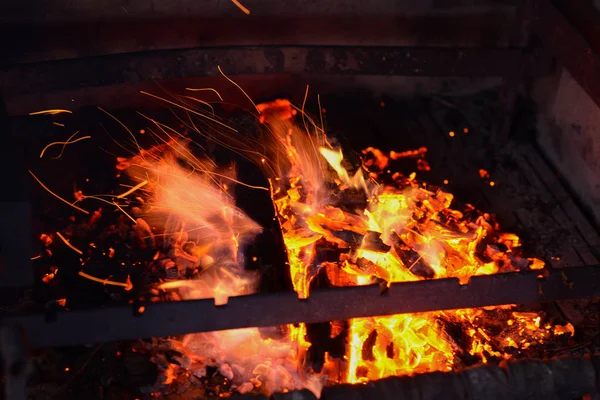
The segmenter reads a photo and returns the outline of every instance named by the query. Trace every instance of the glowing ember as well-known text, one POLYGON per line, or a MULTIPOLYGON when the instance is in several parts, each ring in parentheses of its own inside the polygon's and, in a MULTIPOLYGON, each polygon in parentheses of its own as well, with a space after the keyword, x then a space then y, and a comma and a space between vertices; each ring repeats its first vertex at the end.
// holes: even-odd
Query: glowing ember
MULTIPOLYGON (((387 283, 456 276, 465 284, 471 276, 513 271, 522 269, 521 258, 512 251, 521 244, 515 235, 502 232, 492 216, 483 212, 471 218, 475 210, 467 204, 463 211, 451 208, 454 196, 439 189, 425 189, 413 172, 407 177, 395 172, 391 181, 383 181, 391 160, 409 157, 418 158, 418 170, 430 170, 429 165, 423 158, 427 150, 423 148, 413 151, 385 153, 371 146, 363 151, 362 165, 352 174, 345 165, 342 150, 330 145, 322 129, 313 124, 311 129, 298 130, 289 121, 289 113, 278 120, 266 120, 272 133, 285 140, 274 141, 277 154, 287 155, 288 169, 278 169, 280 176, 271 176, 273 195, 288 252, 292 280, 299 297, 308 297, 313 278, 325 267, 331 284, 340 286, 372 283, 376 278, 387 283), (338 263, 315 261, 320 248, 337 248, 341 255, 338 263), (330 172, 325 172, 317 154, 327 162, 330 172)), ((486 331, 484 310, 457 310, 459 311, 354 319, 349 321, 346 382, 357 383, 388 376, 430 371, 446 371, 451 369, 460 350, 445 331, 442 319, 460 324, 471 339, 469 353, 486 363, 491 356, 500 359, 512 357, 495 344, 492 333, 486 331)), ((549 333, 539 327, 540 315, 520 315, 514 328, 505 338, 506 345, 524 350, 533 341, 541 342, 549 333)), ((542 269, 545 263, 535 258, 525 263, 532 269, 542 269)), ((271 102, 257 106, 262 110, 278 110, 271 102)), ((482 177, 490 176, 482 170, 482 177)))

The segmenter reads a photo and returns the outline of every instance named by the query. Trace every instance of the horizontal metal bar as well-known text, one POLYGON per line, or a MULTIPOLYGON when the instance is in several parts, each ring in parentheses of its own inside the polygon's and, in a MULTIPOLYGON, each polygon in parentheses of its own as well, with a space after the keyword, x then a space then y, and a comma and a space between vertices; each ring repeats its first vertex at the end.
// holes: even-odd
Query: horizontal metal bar
MULTIPOLYGON (((364 399, 393 400, 399 399, 406 400, 441 399, 449 400, 470 399, 502 400, 509 399, 578 399, 597 392, 596 376, 600 376, 600 354, 590 357, 563 357, 546 360, 532 359, 503 362, 499 365, 485 364, 459 371, 443 372, 434 372, 404 376, 393 376, 370 382, 364 385, 346 384, 326 386, 318 399, 325 400, 360 400, 364 399)), ((270 400, 317 400, 314 394, 305 389, 271 396, 270 400)), ((268 398, 246 393, 235 398, 239 400, 259 400, 268 398)))
POLYGON ((533 23, 533 31, 540 39, 547 50, 554 55, 599 107, 600 105, 600 81, 598 77, 600 69, 600 55, 589 44, 581 34, 554 5, 548 1, 544 1, 539 10, 537 19, 533 23))
POLYGON ((418 76, 473 77, 505 76, 516 71, 521 54, 519 49, 479 48, 425 48, 403 47, 311 46, 271 46, 243 47, 202 48, 145 52, 93 57, 20 65, 0 70, 3 90, 9 99, 11 95, 78 89, 89 87, 204 76, 219 76, 218 65, 229 75, 256 74, 395 75, 418 76))
POLYGON ((50 347, 132 339, 251 327, 264 327, 303 322, 312 323, 363 317, 509 304, 523 304, 547 301, 600 296, 600 267, 596 266, 570 268, 552 272, 546 278, 538 278, 539 271, 473 277, 467 285, 460 285, 458 280, 453 278, 424 281, 395 283, 382 295, 377 285, 314 290, 307 300, 299 300, 295 293, 258 294, 230 298, 226 305, 215 306, 213 299, 177 302, 146 304, 144 313, 140 315, 130 306, 63 312, 50 318, 43 314, 5 317, 0 323, 20 326, 26 330, 29 344, 34 347, 50 347))

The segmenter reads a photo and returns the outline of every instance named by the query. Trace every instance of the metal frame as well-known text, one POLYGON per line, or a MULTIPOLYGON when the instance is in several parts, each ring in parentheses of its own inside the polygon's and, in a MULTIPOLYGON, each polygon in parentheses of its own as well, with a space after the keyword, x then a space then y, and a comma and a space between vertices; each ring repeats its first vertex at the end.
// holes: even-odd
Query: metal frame
POLYGON ((521 49, 384 47, 332 46, 240 46, 223 48, 203 48, 179 50, 169 50, 113 55, 21 65, 6 69, 1 73, 3 90, 7 96, 68 90, 90 87, 137 83, 146 81, 209 76, 219 76, 218 65, 227 75, 266 74, 362 75, 434 76, 447 77, 502 77, 514 74, 518 67, 521 56, 521 49))
POLYGON ((74 311, 51 314, 42 314, 8 317, 2 322, 24 328, 28 334, 28 344, 33 347, 50 347, 163 336, 251 327, 267 327, 288 324, 325 322, 352 318, 489 306, 515 303, 524 304, 570 299, 600 296, 600 269, 597 265, 556 271, 544 276, 538 271, 472 277, 468 284, 462 286, 456 278, 394 283, 384 291, 378 285, 315 289, 306 301, 298 299, 295 293, 256 294, 230 298, 226 305, 216 307, 213 299, 163 303, 152 303, 144 305, 144 313, 139 313, 140 305, 74 311))

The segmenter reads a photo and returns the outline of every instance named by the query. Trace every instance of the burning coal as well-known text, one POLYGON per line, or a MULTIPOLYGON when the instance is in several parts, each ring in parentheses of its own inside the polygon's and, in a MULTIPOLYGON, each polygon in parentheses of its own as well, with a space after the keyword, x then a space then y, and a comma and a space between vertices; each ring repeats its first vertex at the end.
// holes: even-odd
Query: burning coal
MULTIPOLYGON (((106 199, 79 193, 77 203, 86 199, 99 199, 126 214, 129 228, 137 233, 145 246, 156 252, 153 261, 162 267, 163 274, 152 290, 171 294, 174 300, 213 298, 217 304, 226 304, 229 297, 257 292, 260 275, 246 269, 243 249, 261 232, 261 227, 236 206, 231 187, 245 184, 237 180, 234 166, 220 167, 204 153, 193 148, 194 135, 201 135, 207 142, 224 147, 253 161, 270 181, 270 188, 251 187, 257 190, 269 190, 287 253, 291 283, 300 298, 306 298, 317 285, 346 286, 379 283, 384 291, 390 283, 454 276, 467 283, 471 276, 543 268, 543 261, 522 256, 518 236, 503 232, 493 216, 456 201, 453 195, 419 180, 415 172, 406 176, 392 170, 395 159, 416 158, 418 170, 429 170, 425 149, 386 152, 372 147, 363 150, 356 165, 344 158, 344 150, 325 134, 323 122, 312 119, 304 111, 285 100, 256 105, 259 136, 245 136, 203 108, 180 97, 175 102, 145 93, 169 104, 184 114, 193 133, 187 135, 149 118, 158 145, 145 150, 138 147, 133 157, 118 159, 117 170, 126 172, 131 182, 130 190, 106 199), (142 206, 130 214, 124 208, 127 199, 135 196, 142 206)), ((511 306, 364 318, 330 323, 330 339, 345 337, 346 351, 342 358, 325 352, 322 368, 316 368, 308 361, 316 344, 308 341, 310 326, 303 325, 264 329, 254 328, 188 335, 183 338, 170 338, 171 344, 186 356, 186 361, 162 369, 171 384, 175 367, 203 377, 208 368, 215 368, 240 392, 271 392, 307 388, 318 394, 324 383, 360 383, 389 376, 454 369, 467 357, 482 362, 512 358, 529 347, 543 342, 552 336, 572 332, 572 327, 555 327, 536 313, 517 312, 511 306)), ((87 211, 53 193, 56 197, 83 212, 87 211)), ((131 283, 112 282, 125 287, 131 283)))

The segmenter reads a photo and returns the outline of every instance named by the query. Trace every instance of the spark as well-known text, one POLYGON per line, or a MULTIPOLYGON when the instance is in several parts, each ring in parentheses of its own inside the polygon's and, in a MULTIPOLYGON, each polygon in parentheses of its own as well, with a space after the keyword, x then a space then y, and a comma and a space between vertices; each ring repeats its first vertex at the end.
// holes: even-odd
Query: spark
POLYGON ((260 112, 257 107, 253 100, 250 97, 242 88, 241 86, 231 79, 222 71, 220 66, 217 66, 218 70, 223 76, 226 79, 235 86, 245 95, 255 108, 260 115, 260 112))
POLYGON ((61 123, 55 122, 53 122, 53 124, 60 127, 64 127, 65 125, 61 123))
POLYGON ((192 100, 207 106, 211 109, 211 114, 212 112, 213 116, 215 115, 214 108, 211 104, 202 100, 195 98, 191 96, 179 96, 181 97, 192 100))
MULTIPOLYGON (((309 89, 309 85, 306 86, 305 95, 303 101, 301 110, 303 121, 305 128, 305 129, 308 133, 308 128, 306 123, 305 114, 305 106, 308 95, 309 89)), ((312 140, 311 141, 312 143, 312 140)))
POLYGON ((163 98, 144 91, 140 91, 140 93, 157 99, 165 102, 180 108, 189 112, 195 114, 225 127, 235 132, 239 132, 237 130, 217 120, 206 115, 193 110, 163 98))
POLYGON ((98 107, 99 110, 105 113, 115 120, 117 122, 129 133, 133 140, 133 141, 140 152, 142 150, 138 143, 136 138, 135 137, 135 136, 131 130, 117 118, 113 115, 107 111, 100 107, 98 107))
POLYGON ((36 255, 38 256, 35 256, 29 259, 32 260, 30 261, 36 260, 41 258, 41 255, 36 255))
POLYGON ((225 175, 210 171, 203 171, 206 173, 211 175, 215 175, 229 180, 233 182, 249 188, 262 190, 269 191, 270 191, 270 189, 265 187, 260 186, 256 186, 248 184, 225 175))
POLYGON ((222 102, 223 100, 223 99, 219 92, 216 89, 212 88, 186 88, 186 90, 191 91, 211 91, 215 93, 222 102))
POLYGON ((321 131, 324 132, 323 111, 322 113, 322 110, 321 105, 320 96, 321 95, 317 94, 317 98, 319 110, 319 114, 321 122, 321 131))
POLYGON ((30 169, 29 172, 33 177, 45 190, 58 199, 68 205, 86 214, 89 214, 89 212, 69 202, 55 193, 53 192, 41 182, 37 176, 36 176, 30 169))
POLYGON ((126 216, 135 224, 137 224, 137 221, 123 209, 120 205, 113 201, 112 205, 113 204, 126 216))
POLYGON ((63 145, 63 146, 58 156, 53 158, 54 159, 59 159, 62 155, 66 146, 69 144, 72 144, 86 139, 90 139, 92 137, 90 136, 84 136, 71 141, 71 139, 79 133, 79 131, 77 131, 66 140, 68 141, 59 141, 50 143, 46 146, 44 148, 41 152, 39 157, 41 159, 48 148, 55 145, 63 145))
POLYGON ((56 232, 57 236, 70 248, 82 256, 83 252, 71 244, 60 232, 56 232))
POLYGON ((45 110, 34 112, 29 113, 30 116, 35 115, 54 115, 62 113, 67 113, 72 114, 72 111, 64 109, 48 109, 50 110, 45 110))
POLYGON ((250 15, 250 10, 242 5, 238 0, 231 0, 234 5, 235 5, 243 12, 247 15, 250 15))
POLYGON ((129 190, 117 196, 117 198, 123 198, 127 196, 132 193, 148 184, 148 180, 144 180, 137 185, 133 187, 129 190))
POLYGON ((86 273, 82 271, 79 271, 78 274, 83 277, 106 285, 120 286, 125 288, 126 291, 132 290, 133 286, 129 277, 128 275, 126 283, 114 281, 107 279, 103 279, 95 277, 86 273))
POLYGON ((120 205, 113 201, 112 202, 104 199, 98 196, 114 197, 112 196, 114 195, 90 195, 92 196, 82 195, 84 196, 76 201, 77 202, 82 201, 86 199, 92 199, 96 200, 112 205, 116 206, 124 215, 134 222, 134 224, 137 224, 137 221, 123 209, 120 205))

